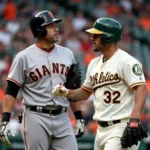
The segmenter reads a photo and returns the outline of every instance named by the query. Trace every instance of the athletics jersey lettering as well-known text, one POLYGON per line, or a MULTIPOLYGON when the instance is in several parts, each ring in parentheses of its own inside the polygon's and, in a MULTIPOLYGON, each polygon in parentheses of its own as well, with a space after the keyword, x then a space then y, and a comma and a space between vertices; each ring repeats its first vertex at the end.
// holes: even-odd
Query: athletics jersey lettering
POLYGON ((95 113, 93 117, 94 120, 110 121, 115 120, 126 118, 130 118, 134 106, 134 102, 135 92, 134 88, 136 85, 140 85, 145 84, 145 80, 144 75, 142 70, 142 66, 140 62, 131 56, 126 52, 122 50, 118 49, 110 59, 109 59, 105 62, 103 62, 103 58, 104 56, 102 55, 92 60, 89 65, 87 71, 86 78, 84 82, 82 87, 83 89, 94 93, 95 99, 94 103, 95 109, 95 113))
MULTIPOLYGON (((31 71, 29 74, 30 78, 34 81, 37 81, 44 76, 49 75, 50 75, 51 71, 50 73, 50 70, 44 65, 43 64, 41 68, 36 68, 35 71, 31 71)), ((53 74, 58 74, 65 75, 66 76, 69 70, 69 66, 68 68, 65 64, 52 63, 52 70, 53 74)))
POLYGON ((106 72, 106 74, 103 72, 99 73, 101 74, 97 73, 96 73, 92 76, 90 76, 91 79, 93 83, 93 87, 95 87, 92 89, 96 90, 96 89, 109 84, 112 84, 120 82, 121 80, 118 74, 117 73, 115 74, 111 74, 110 72, 106 72))

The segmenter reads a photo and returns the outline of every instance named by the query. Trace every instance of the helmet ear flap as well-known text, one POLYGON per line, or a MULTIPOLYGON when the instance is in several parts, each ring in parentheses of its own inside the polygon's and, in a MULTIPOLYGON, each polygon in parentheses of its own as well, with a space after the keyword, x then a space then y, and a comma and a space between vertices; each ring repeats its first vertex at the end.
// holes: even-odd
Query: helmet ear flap
POLYGON ((46 36, 47 32, 46 28, 43 26, 40 25, 44 22, 43 18, 37 17, 32 17, 31 21, 30 22, 30 28, 35 38, 36 37, 42 37, 46 36))
POLYGON ((105 45, 105 35, 103 34, 100 38, 102 44, 105 45))
POLYGON ((114 42, 115 40, 113 36, 114 35, 109 35, 104 33, 101 37, 101 42, 103 45, 108 44, 110 44, 114 42))
POLYGON ((47 32, 46 28, 44 27, 40 27, 35 29, 37 30, 36 33, 37 33, 37 37, 42 37, 46 36, 47 32))
POLYGON ((109 37, 105 34, 104 33, 101 37, 101 42, 103 45, 107 44, 107 40, 109 37))

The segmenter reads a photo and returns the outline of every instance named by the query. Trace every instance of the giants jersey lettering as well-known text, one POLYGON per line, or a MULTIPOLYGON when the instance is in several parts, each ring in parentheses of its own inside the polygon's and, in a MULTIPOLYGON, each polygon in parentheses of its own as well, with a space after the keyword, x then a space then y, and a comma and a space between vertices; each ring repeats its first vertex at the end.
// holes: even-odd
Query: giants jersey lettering
POLYGON ((17 54, 17 55, 14 60, 10 71, 7 80, 13 81, 21 87, 23 98, 24 96, 24 104, 27 105, 37 105, 41 106, 50 105, 57 104, 55 105, 69 106, 69 104, 68 100, 64 97, 54 97, 51 92, 52 91, 52 87, 59 83, 64 84, 66 81, 66 76, 69 69, 72 64, 76 63, 76 61, 72 52, 68 49, 64 47, 62 47, 56 44, 53 50, 49 52, 45 51, 41 49, 35 44, 26 49, 17 54))
POLYGON ((134 101, 135 91, 133 88, 134 86, 142 84, 146 84, 145 82, 145 78, 142 70, 142 66, 140 62, 134 58, 124 51, 119 49, 115 52, 115 53, 110 59, 103 63, 103 54, 99 57, 92 60, 88 67, 86 78, 83 84, 82 88, 89 91, 93 91, 95 95, 95 103, 94 101, 95 109, 95 113, 93 117, 94 120, 108 121, 126 118, 129 118, 131 114, 134 105, 134 101))

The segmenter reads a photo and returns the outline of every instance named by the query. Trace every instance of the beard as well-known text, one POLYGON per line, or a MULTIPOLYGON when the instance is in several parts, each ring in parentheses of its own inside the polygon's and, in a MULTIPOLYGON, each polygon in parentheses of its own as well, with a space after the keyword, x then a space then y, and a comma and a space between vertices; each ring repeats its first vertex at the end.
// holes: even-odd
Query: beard
POLYGON ((50 43, 55 43, 59 41, 57 38, 47 38, 46 36, 45 40, 50 43))
POLYGON ((57 39, 54 35, 53 38, 50 40, 54 43, 55 43, 59 41, 59 40, 58 36, 57 39))
POLYGON ((93 49, 94 52, 102 52, 104 48, 104 46, 103 45, 99 45, 94 48, 93 49))
POLYGON ((55 43, 59 41, 58 39, 54 39, 53 38, 52 43, 55 43))
POLYGON ((99 52, 100 51, 96 48, 92 50, 95 52, 99 52))

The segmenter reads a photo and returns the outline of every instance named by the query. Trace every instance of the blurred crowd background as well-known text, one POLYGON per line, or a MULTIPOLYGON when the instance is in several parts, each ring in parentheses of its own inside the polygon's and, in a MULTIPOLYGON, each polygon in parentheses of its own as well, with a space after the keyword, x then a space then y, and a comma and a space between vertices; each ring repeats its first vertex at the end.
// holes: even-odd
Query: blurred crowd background
MULTIPOLYGON (((147 85, 149 92, 146 103, 145 107, 142 114, 141 119, 144 124, 150 132, 150 1, 148 0, 0 0, 0 120, 1 118, 2 105, 3 101, 5 92, 7 75, 11 66, 12 61, 16 54, 35 42, 28 25, 31 16, 38 12, 42 10, 50 10, 56 18, 62 18, 64 22, 58 24, 59 30, 60 35, 58 44, 65 46, 71 49, 80 63, 82 70, 82 82, 85 78, 85 75, 87 67, 91 59, 96 57, 100 54, 92 52, 92 46, 89 35, 85 33, 85 29, 91 28, 97 18, 104 17, 109 17, 113 18, 117 20, 122 24, 123 28, 123 35, 122 40, 117 46, 126 51, 138 59, 143 65, 145 76, 147 81, 147 85)), ((93 94, 88 100, 83 102, 82 108, 86 126, 85 134, 91 133, 94 134, 96 133, 97 123, 93 121, 92 117, 94 112, 93 104, 94 100, 93 94)), ((12 115, 11 121, 11 125, 16 134, 20 134, 20 126, 17 117, 20 112, 22 112, 23 107, 21 101, 22 101, 19 97, 16 101, 15 108, 12 115)), ((72 111, 68 110, 69 115, 73 126, 75 126, 75 120, 72 111)), ((150 139, 144 142, 150 143, 150 139)))

